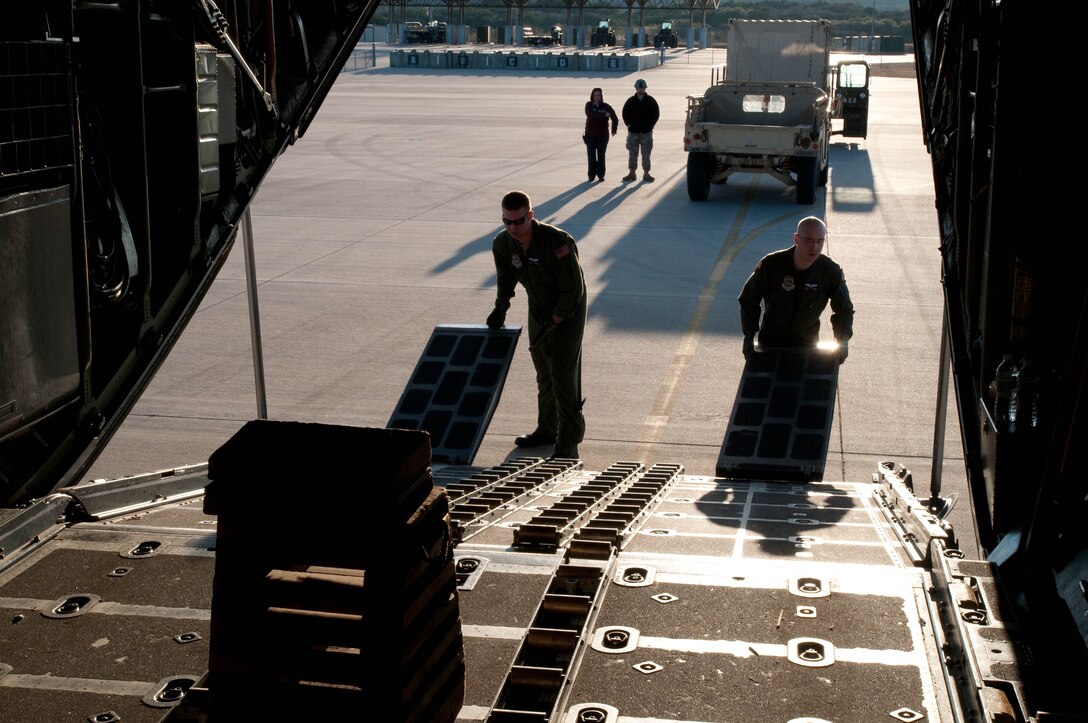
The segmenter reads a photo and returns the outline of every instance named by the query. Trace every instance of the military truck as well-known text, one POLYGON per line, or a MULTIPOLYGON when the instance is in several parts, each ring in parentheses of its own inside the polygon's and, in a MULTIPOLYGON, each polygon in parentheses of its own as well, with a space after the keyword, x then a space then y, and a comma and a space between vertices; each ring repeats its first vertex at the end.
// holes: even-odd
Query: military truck
POLYGON ((418 42, 419 35, 424 32, 424 24, 419 21, 408 21, 403 24, 404 40, 406 42, 418 42))
MULTIPOLYGON (((770 174, 795 190, 798 204, 813 204, 817 188, 826 184, 828 177, 828 150, 834 113, 843 104, 833 104, 836 81, 830 63, 831 29, 829 21, 764 21, 732 19, 729 26, 728 56, 726 66, 713 69, 711 84, 702 95, 688 96, 684 143, 687 159, 687 187, 690 200, 707 201, 711 183, 724 183, 729 176, 738 172, 770 174)), ((849 129, 854 132, 865 124, 856 120, 849 129)), ((855 84, 863 82, 854 72, 849 76, 855 84)), ((855 102, 850 108, 862 110, 855 102)), ((864 65, 866 83, 868 66, 864 65)))
POLYGON ((616 45, 616 36, 615 32, 610 25, 610 19, 604 19, 599 21, 598 25, 591 35, 590 41, 591 47, 612 46, 616 45))
POLYGON ((417 28, 409 28, 406 33, 406 43, 431 44, 438 44, 446 42, 446 31, 447 23, 440 21, 431 21, 417 28))
POLYGON ((678 35, 674 29, 672 21, 662 21, 660 28, 653 38, 653 47, 660 48, 662 47, 673 48, 678 48, 678 35))
POLYGON ((421 22, 417 21, 405 22, 404 37, 404 43, 423 43, 427 42, 428 34, 427 27, 421 22))
POLYGON ((523 28, 523 35, 525 44, 531 46, 547 46, 562 45, 563 33, 561 26, 555 25, 551 30, 549 34, 537 34, 533 28, 527 26, 523 28))

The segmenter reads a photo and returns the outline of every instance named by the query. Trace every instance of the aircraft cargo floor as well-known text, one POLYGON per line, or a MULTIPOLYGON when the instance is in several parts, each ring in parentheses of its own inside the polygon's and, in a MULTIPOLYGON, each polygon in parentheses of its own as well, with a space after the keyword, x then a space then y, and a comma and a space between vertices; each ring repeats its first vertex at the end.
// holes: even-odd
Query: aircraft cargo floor
MULTIPOLYGON (((514 470, 434 466, 434 484, 448 491, 464 659, 464 700, 457 721, 651 722, 947 720, 947 693, 928 662, 940 645, 925 594, 933 573, 911 563, 911 552, 888 519, 882 483, 785 483, 736 481, 686 474, 680 465, 618 462, 602 472, 585 471, 578 461, 522 458, 514 470), (485 500, 504 497, 503 487, 515 488, 518 494, 490 507, 485 500), (466 494, 463 481, 474 478, 487 489, 466 494)), ((164 721, 177 692, 195 684, 207 670, 217 518, 202 511, 202 498, 176 492, 187 484, 197 494, 207 481, 202 467, 150 479, 144 487, 171 484, 178 500, 127 514, 121 507, 95 512, 95 498, 82 502, 95 518, 44 534, 32 551, 0 574, 0 603, 9 618, 4 648, 24 651, 0 676, 0 708, 5 720, 164 721), (185 586, 154 582, 183 577, 185 586)))
MULTIPOLYGON (((566 665, 573 673, 569 689, 558 695, 564 721, 848 721, 941 719, 926 652, 935 645, 921 592, 928 583, 922 571, 912 567, 883 518, 873 485, 833 483, 804 485, 733 481, 679 474, 619 554, 603 560, 578 559, 561 548, 552 553, 515 547, 518 528, 598 475, 580 470, 525 505, 502 516, 454 549, 459 568, 467 558, 473 573, 470 589, 459 590, 468 675, 466 697, 459 721, 488 720, 493 703, 500 710, 508 673, 553 575, 564 564, 599 565, 605 581, 586 626, 585 645, 566 665)), ((538 680, 521 684, 546 686, 547 673, 537 672, 538 680)))

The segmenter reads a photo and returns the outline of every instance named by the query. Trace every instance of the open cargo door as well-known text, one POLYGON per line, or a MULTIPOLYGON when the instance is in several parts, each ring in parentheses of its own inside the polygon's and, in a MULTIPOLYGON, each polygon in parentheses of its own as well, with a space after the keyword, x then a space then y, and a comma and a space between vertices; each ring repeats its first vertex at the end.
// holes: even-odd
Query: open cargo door
POLYGON ((117 429, 188 322, 227 257, 241 219, 276 157, 305 131, 376 8, 378 0, 322 2, 181 2, 76 3, 49 1, 6 5, 0 29, 0 114, 8 131, 0 134, 0 230, 3 240, 0 365, 0 497, 7 503, 42 495, 80 477, 117 429))

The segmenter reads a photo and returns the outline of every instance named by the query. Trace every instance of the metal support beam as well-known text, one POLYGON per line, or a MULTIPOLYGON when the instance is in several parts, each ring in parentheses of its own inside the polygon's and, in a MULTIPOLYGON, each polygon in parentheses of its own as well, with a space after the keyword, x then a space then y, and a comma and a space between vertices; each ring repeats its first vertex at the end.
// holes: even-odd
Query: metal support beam
POLYGON ((253 357, 257 411, 257 419, 268 419, 264 374, 256 278, 253 244, 253 236, 251 210, 247 207, 244 216, 244 224, 243 243, 248 304, 249 308, 252 353, 253 357))

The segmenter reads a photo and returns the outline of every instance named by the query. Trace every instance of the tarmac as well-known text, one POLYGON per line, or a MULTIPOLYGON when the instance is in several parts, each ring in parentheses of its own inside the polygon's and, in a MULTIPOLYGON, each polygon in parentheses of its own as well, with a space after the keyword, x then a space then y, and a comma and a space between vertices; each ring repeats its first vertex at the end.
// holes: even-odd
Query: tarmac
MULTIPOLYGON (((577 239, 590 295, 583 354, 586 438, 579 448, 586 470, 602 470, 619 460, 682 464, 688 474, 713 475, 743 366, 737 293, 760 257, 790 244, 797 221, 812 213, 830 227, 825 251, 843 266, 857 312, 848 360, 839 371, 837 403, 823 479, 868 482, 882 460, 911 468, 918 497, 929 497, 937 411, 942 299, 932 170, 921 133, 918 93, 909 58, 875 58, 867 139, 833 138, 829 183, 811 207, 796 204, 793 190, 768 175, 739 174, 712 188, 707 203, 688 200, 682 139, 687 95, 702 93, 725 53, 719 49, 668 51, 664 65, 635 73, 392 69, 380 45, 377 67, 343 72, 303 137, 277 161, 252 205, 265 388, 269 419, 385 427, 430 334, 438 324, 483 324, 496 294, 490 241, 499 230, 499 198, 513 188, 530 193, 537 218, 564 228, 577 239), (662 108, 652 157, 655 182, 621 183, 627 167, 622 133, 609 145, 607 180, 587 183, 581 109, 595 86, 618 111, 641 76, 662 108)), ((257 413, 243 255, 240 241, 172 353, 86 478, 113 478, 200 463, 257 413)), ((498 405, 473 465, 486 468, 522 454, 545 455, 549 450, 518 450, 512 440, 535 427, 535 376, 523 333, 498 405)), ((960 495, 949 517, 966 555, 978 557, 954 400, 950 394, 940 472, 941 496, 960 495)), ((519 290, 507 323, 525 325, 525 296, 519 290)), ((274 492, 306 495, 306 479, 296 489, 274 492)), ((832 339, 826 315, 821 337, 832 339)))

